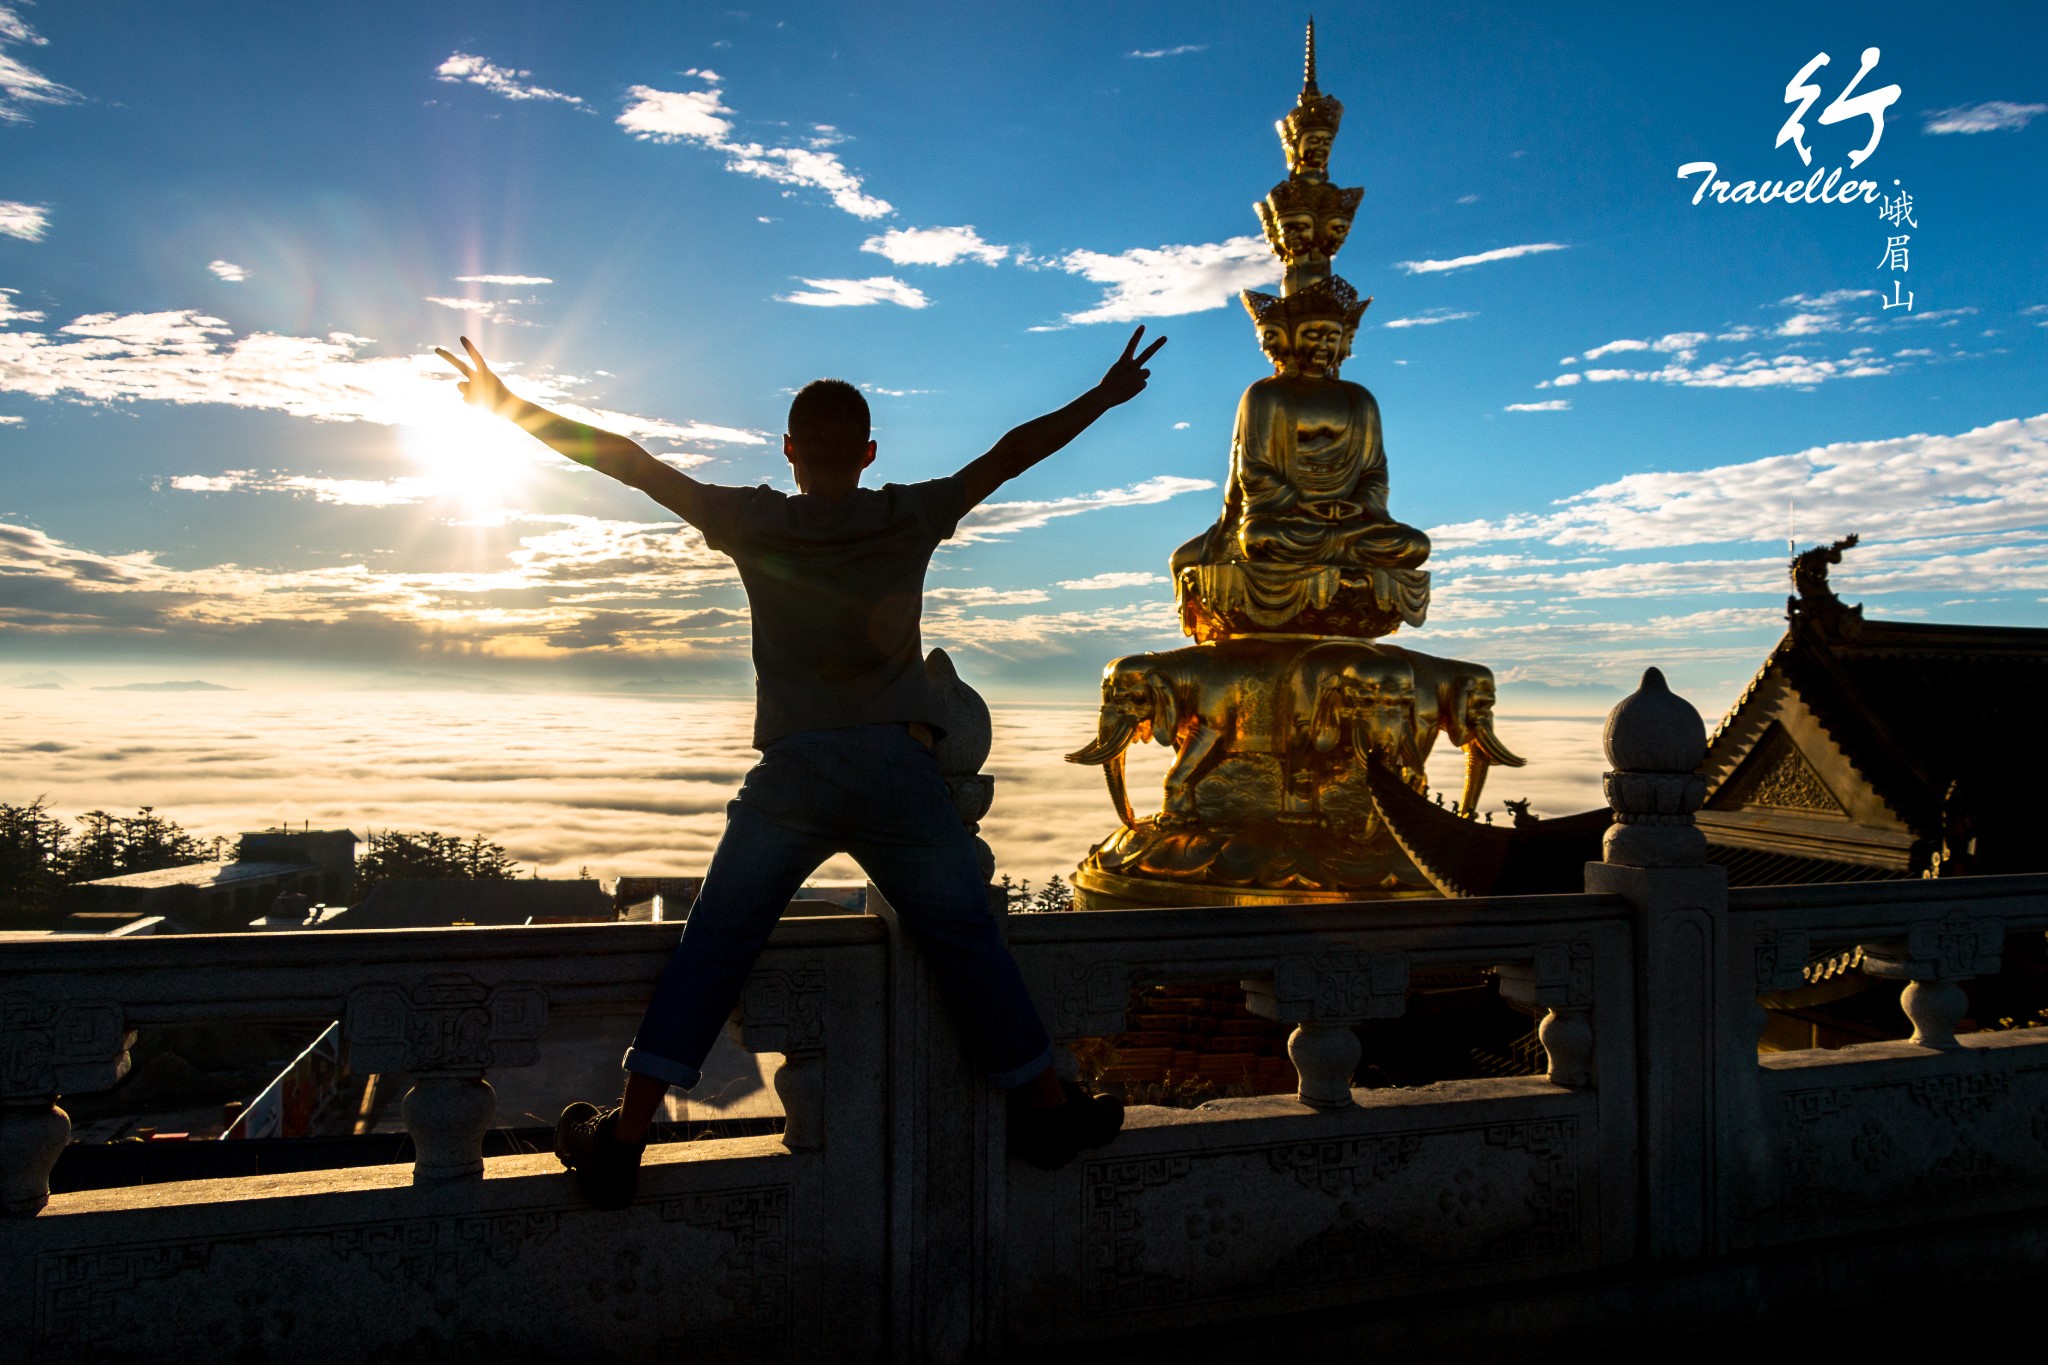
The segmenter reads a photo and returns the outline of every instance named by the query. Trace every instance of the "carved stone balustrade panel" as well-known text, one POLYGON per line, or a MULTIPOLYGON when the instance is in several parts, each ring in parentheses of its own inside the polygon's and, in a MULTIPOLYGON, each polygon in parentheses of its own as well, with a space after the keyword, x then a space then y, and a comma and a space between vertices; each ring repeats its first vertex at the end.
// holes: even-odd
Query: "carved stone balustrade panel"
POLYGON ((344 1030, 356 1071, 477 1072, 493 1067, 533 1066, 539 1059, 539 1039, 547 1023, 548 993, 533 983, 509 982, 493 986, 468 975, 451 973, 430 976, 413 987, 380 982, 356 988, 347 999, 344 1030))
POLYGON ((0 996, 0 1102, 14 1102, 108 1089, 126 1074, 132 1033, 125 1026, 124 1013, 119 1004, 104 1001, 55 1003, 16 995, 0 996))

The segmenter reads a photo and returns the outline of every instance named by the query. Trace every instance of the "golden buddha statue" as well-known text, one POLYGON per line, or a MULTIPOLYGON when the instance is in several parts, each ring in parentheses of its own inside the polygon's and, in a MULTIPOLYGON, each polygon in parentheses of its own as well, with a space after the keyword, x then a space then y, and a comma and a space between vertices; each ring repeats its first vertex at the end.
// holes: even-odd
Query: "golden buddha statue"
POLYGON ((1286 265, 1281 296, 1246 291, 1242 297, 1275 373, 1250 385, 1240 399, 1223 513, 1211 530, 1180 547, 1170 561, 1185 630, 1202 642, 1244 634, 1309 633, 1374 638, 1423 621, 1427 610, 1429 540, 1422 531, 1394 520, 1387 509, 1388 479, 1378 406, 1367 388, 1338 377, 1365 307, 1349 284, 1331 273, 1331 259, 1344 243, 1363 191, 1327 183, 1328 157, 1343 107, 1316 87, 1312 25, 1303 86, 1295 107, 1278 125, 1291 174, 1256 206, 1268 243, 1286 265))
POLYGON ((1290 174, 1255 206, 1268 243, 1285 266, 1280 292, 1241 295, 1273 372, 1246 387, 1238 405, 1222 514, 1172 555, 1173 584, 1183 626, 1196 643, 1113 659, 1104 672, 1096 736, 1068 760, 1101 767, 1118 825, 1083 858, 1072 879, 1083 909, 1133 905, 1272 904, 1434 894, 1379 814, 1371 774, 1378 763, 1419 792, 1427 787, 1426 761, 1439 735, 1466 750, 1466 777, 1458 809, 1473 814, 1490 766, 1522 764, 1493 731, 1495 680, 1486 667, 1377 642, 1403 625, 1422 626, 1429 602, 1429 536, 1392 518, 1379 406, 1368 389, 1339 375, 1369 300, 1331 272, 1364 193, 1328 183, 1329 156, 1343 107, 1316 86, 1314 26, 1310 27, 1302 93, 1278 127, 1290 174), (1149 739, 1173 749, 1156 812, 1140 812, 1127 783, 1128 747, 1149 739))

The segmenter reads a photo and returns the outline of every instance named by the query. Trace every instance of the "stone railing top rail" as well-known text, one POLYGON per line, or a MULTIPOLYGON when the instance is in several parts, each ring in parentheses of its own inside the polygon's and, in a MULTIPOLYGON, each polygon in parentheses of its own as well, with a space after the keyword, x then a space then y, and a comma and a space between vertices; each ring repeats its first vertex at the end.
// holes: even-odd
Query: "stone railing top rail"
POLYGON ((1622 897, 1603 894, 1570 893, 1538 896, 1312 903, 1284 906, 1155 908, 1013 915, 1006 921, 1012 946, 1103 943, 1156 944, 1214 943, 1236 938, 1367 936, 1391 940, 1407 938, 1416 949, 1468 941, 1476 945, 1541 929, 1553 931, 1572 924, 1626 920, 1630 912, 1622 897))
POLYGON ((2048 922, 2048 880, 2036 874, 1932 879, 1732 888, 1727 893, 1730 914, 1791 912, 1815 922, 1848 927, 1866 922, 1891 922, 1960 910, 1982 915, 1994 915, 2010 922, 2048 922))
MULTIPOLYGON (((41 940, 0 946, 0 996, 55 1001, 86 999, 116 1001, 133 1024, 224 1019, 333 1017, 365 981, 412 983, 449 972, 482 980, 516 980, 542 988, 554 1009, 637 1004, 644 1001, 682 931, 680 923, 626 924, 290 932, 41 940)), ((883 943, 885 927, 869 916, 792 917, 779 925, 762 959, 765 967, 791 955, 883 943)))

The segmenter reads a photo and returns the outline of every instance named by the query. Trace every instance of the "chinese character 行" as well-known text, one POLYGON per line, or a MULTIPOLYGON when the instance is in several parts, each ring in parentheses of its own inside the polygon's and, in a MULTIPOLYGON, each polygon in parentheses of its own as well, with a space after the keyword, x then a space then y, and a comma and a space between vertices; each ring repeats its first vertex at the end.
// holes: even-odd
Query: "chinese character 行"
MULTIPOLYGON (((1858 73, 1825 108, 1817 120, 1824 127, 1861 116, 1871 119, 1871 136, 1863 148, 1847 154, 1851 169, 1858 167, 1878 148, 1885 128, 1885 111, 1902 95, 1900 86, 1893 84, 1852 97, 1851 93, 1880 60, 1880 49, 1871 46, 1863 51, 1858 73)), ((1824 51, 1802 66, 1785 88, 1784 102, 1798 105, 1779 131, 1773 147, 1780 147, 1791 140, 1804 165, 1811 165, 1811 152, 1802 139, 1806 128, 1801 119, 1822 93, 1819 86, 1805 83, 1814 72, 1831 60, 1824 51)))

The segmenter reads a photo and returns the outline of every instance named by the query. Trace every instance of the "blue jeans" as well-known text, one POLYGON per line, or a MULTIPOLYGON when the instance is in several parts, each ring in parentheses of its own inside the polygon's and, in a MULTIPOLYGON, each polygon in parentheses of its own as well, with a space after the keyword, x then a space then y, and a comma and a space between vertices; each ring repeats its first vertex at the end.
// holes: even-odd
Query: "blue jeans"
POLYGON ((942 996, 962 1026, 976 1060, 999 1087, 1017 1087, 1051 1063, 1050 1040, 987 904, 986 881, 931 752, 898 723, 802 732, 771 742, 728 808, 728 823, 674 952, 623 1063, 626 1069, 688 1089, 700 1079, 702 1063, 729 1018, 753 965, 792 896, 816 868, 834 853, 847 852, 858 861, 931 961, 942 996))

